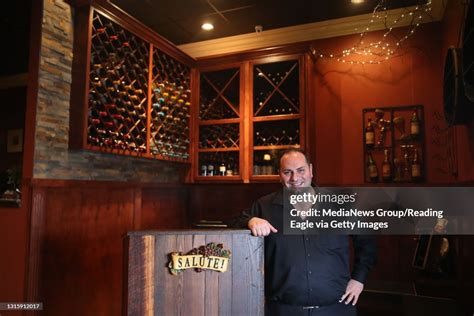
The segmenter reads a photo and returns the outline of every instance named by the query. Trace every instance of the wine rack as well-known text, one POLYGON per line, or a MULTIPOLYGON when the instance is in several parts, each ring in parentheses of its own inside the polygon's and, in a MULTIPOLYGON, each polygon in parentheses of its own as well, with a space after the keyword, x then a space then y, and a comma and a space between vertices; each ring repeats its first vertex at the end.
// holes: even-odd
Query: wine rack
MULTIPOLYGON (((87 93, 86 98, 86 122, 82 125, 85 130, 84 141, 78 145, 93 150, 167 160, 189 162, 190 158, 190 133, 189 128, 191 111, 190 68, 186 65, 162 51, 156 46, 121 26, 118 22, 107 17, 98 10, 93 9, 92 18, 88 25, 91 29, 91 34, 88 40, 90 44, 87 93)), ((75 132, 79 134, 78 128, 72 126, 75 132)))
POLYGON ((240 179, 240 167, 239 163, 240 159, 241 126, 240 97, 240 68, 231 68, 221 70, 202 72, 200 76, 199 138, 198 149, 199 153, 197 161, 196 175, 202 179, 210 180, 209 176, 224 176, 230 179, 233 175, 235 179, 240 179))
POLYGON ((151 126, 150 149, 153 155, 189 160, 189 144, 190 100, 189 77, 190 73, 190 69, 154 48, 153 53, 152 84, 152 90, 151 126))
POLYGON ((117 24, 95 12, 92 23, 91 56, 89 94, 89 110, 88 143, 95 146, 125 150, 142 153, 146 153, 147 109, 148 75, 149 45, 144 41, 128 32, 117 24))
POLYGON ((302 82, 307 65, 304 54, 293 54, 258 58, 240 62, 232 62, 216 66, 215 62, 201 65, 199 82, 200 98, 199 113, 195 130, 196 136, 195 141, 198 154, 194 161, 194 180, 199 181, 278 181, 279 158, 284 151, 290 148, 304 147, 305 141, 304 133, 305 121, 305 91, 302 82))
POLYGON ((363 127, 364 181, 375 183, 379 182, 392 183, 407 183, 422 182, 426 179, 425 148, 424 117, 423 105, 415 105, 413 106, 387 107, 381 108, 369 108, 363 109, 363 127), (372 125, 371 129, 368 125, 372 125))
POLYGON ((253 136, 253 149, 251 175, 254 180, 271 176, 275 177, 278 171, 279 158, 282 152, 289 148, 302 146, 304 140, 301 133, 302 125, 300 77, 302 59, 283 60, 271 63, 253 64, 253 126, 252 130, 253 136))
POLYGON ((200 107, 199 116, 200 120, 227 119, 240 117, 239 110, 239 101, 240 85, 239 81, 240 75, 240 70, 235 68, 226 70, 203 73, 201 76, 201 82, 200 107))
POLYGON ((200 168, 199 169, 199 176, 206 177, 215 176, 213 177, 222 176, 228 177, 233 176, 237 176, 240 174, 239 169, 239 151, 228 151, 226 152, 200 152, 199 155, 200 168))
POLYGON ((280 120, 282 121, 260 122, 256 122, 254 125, 254 138, 253 142, 255 147, 258 148, 261 146, 296 146, 300 144, 299 129, 299 120, 280 120))
POLYGON ((199 147, 200 149, 209 148, 233 148, 238 149, 239 147, 240 136, 239 129, 239 124, 222 124, 218 125, 208 125, 200 126, 199 136, 200 138, 199 147))
POLYGON ((267 116, 274 115, 295 114, 299 113, 299 62, 294 60, 275 63, 254 65, 254 100, 253 104, 254 116, 267 116))

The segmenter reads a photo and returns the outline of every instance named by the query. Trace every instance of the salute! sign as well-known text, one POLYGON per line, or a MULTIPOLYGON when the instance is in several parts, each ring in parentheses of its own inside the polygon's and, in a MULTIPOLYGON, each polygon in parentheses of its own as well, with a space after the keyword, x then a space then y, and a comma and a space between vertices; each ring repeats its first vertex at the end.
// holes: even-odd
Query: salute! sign
POLYGON ((174 252, 170 254, 171 260, 168 266, 172 275, 176 275, 186 269, 195 268, 197 272, 201 272, 203 269, 208 270, 213 270, 221 272, 227 271, 231 255, 231 251, 223 248, 223 244, 216 244, 212 242, 204 246, 190 250, 187 254, 183 254, 180 252, 174 252))

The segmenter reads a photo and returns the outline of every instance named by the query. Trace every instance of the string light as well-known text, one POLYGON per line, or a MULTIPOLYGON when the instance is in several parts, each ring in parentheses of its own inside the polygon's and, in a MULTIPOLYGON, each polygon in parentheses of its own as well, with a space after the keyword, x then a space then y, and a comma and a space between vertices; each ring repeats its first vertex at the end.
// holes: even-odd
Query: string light
POLYGON ((327 53, 318 51, 313 47, 311 47, 311 52, 316 58, 325 59, 329 59, 344 63, 363 65, 368 64, 379 64, 394 57, 402 54, 403 42, 413 35, 425 16, 430 17, 431 5, 431 0, 428 0, 425 4, 417 6, 413 8, 404 8, 398 17, 390 21, 388 17, 388 10, 385 4, 388 0, 381 0, 375 8, 367 25, 360 34, 358 41, 355 45, 350 48, 342 50, 342 54, 327 53), (383 35, 381 40, 364 44, 364 38, 371 29, 372 25, 377 21, 381 21, 385 27, 383 35), (405 18, 412 19, 404 36, 398 37, 392 32, 394 27, 405 18), (389 49, 391 45, 395 49, 389 49))

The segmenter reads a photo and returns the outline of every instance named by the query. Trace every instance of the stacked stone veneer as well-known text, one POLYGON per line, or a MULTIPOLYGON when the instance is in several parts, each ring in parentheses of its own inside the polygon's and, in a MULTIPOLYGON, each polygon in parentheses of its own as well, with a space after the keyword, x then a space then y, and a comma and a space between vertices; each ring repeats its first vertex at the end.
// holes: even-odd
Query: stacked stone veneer
POLYGON ((69 115, 70 106, 72 62, 73 56, 73 35, 74 31, 73 14, 71 7, 62 0, 44 0, 42 27, 42 36, 40 54, 39 84, 36 121, 34 163, 33 178, 63 179, 100 180, 135 181, 146 182, 169 182, 173 183, 182 182, 185 165, 150 159, 98 153, 84 150, 69 150, 68 146, 69 130, 69 121, 75 119, 69 115))

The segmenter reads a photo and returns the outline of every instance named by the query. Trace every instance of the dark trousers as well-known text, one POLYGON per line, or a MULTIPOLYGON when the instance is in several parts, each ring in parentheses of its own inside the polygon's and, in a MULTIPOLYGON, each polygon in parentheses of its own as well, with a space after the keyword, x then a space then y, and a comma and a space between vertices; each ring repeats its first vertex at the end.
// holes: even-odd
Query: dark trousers
POLYGON ((347 305, 343 303, 337 303, 333 305, 310 308, 300 306, 296 306, 271 302, 267 302, 265 310, 265 316, 289 316, 287 315, 295 316, 356 316, 357 312, 356 307, 352 305, 347 305))

